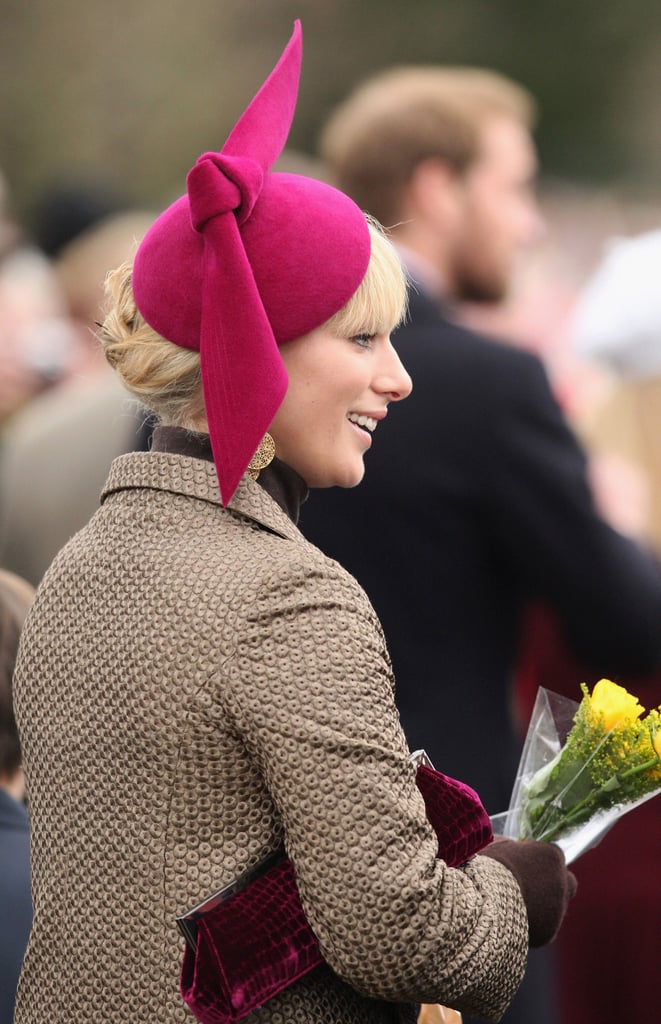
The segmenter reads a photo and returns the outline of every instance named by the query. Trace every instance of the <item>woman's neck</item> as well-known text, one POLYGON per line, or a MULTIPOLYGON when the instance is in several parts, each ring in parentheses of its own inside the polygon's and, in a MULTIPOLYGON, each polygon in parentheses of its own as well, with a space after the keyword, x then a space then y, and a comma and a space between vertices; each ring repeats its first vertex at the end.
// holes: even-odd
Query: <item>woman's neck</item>
MULTIPOLYGON (((296 525, 301 505, 306 499, 308 494, 308 486, 297 472, 276 457, 271 464, 261 471, 257 481, 296 525)), ((213 462, 213 456, 209 435, 201 432, 196 432, 180 427, 159 425, 154 430, 152 440, 152 451, 166 452, 213 462)))

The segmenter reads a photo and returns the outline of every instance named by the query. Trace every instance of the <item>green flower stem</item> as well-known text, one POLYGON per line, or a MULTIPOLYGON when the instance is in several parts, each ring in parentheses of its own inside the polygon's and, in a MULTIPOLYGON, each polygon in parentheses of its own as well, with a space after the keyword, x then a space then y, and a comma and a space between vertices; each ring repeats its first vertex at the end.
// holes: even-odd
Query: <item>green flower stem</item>
POLYGON ((563 816, 555 825, 535 838, 544 841, 550 841, 565 829, 570 827, 579 821, 584 812, 592 806, 599 806, 600 797, 607 794, 620 787, 624 781, 654 767, 661 761, 661 757, 655 754, 653 758, 642 764, 633 767, 621 773, 617 773, 613 776, 597 790, 590 793, 567 812, 563 816))

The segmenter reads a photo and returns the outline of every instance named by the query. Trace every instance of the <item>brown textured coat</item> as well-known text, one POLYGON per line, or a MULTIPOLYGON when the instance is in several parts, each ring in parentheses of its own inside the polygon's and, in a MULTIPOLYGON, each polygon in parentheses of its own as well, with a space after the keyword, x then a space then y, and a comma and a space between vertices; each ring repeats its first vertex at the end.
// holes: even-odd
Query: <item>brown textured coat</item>
POLYGON ((32 813, 35 923, 20 987, 16 1024, 173 1024, 192 1020, 177 991, 182 944, 173 919, 284 841, 296 869, 305 910, 328 962, 255 1014, 262 1024, 357 1024, 414 1021, 413 1002, 439 1002, 497 1018, 519 983, 527 946, 527 916, 515 881, 501 864, 479 857, 458 871, 435 859, 436 840, 426 820, 393 701, 393 682, 381 630, 366 597, 353 578, 313 547, 258 484, 245 479, 228 510, 221 508, 213 464, 167 453, 125 455, 114 462, 99 512, 59 555, 45 578, 23 636, 16 686, 32 813))

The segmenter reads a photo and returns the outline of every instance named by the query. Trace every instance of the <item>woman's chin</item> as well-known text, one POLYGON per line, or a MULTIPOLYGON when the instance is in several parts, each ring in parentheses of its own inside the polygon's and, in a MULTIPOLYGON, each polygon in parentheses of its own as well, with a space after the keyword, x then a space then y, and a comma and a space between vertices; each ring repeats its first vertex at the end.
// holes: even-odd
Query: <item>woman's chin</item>
POLYGON ((311 488, 323 488, 340 487, 346 489, 350 489, 358 485, 363 479, 365 472, 365 466, 361 462, 362 465, 343 468, 343 470, 335 473, 317 474, 311 474, 307 484, 311 488))
POLYGON ((352 470, 342 474, 341 479, 338 479, 335 485, 344 488, 349 489, 358 485, 362 480, 365 474, 365 467, 361 460, 360 466, 352 467, 352 470))

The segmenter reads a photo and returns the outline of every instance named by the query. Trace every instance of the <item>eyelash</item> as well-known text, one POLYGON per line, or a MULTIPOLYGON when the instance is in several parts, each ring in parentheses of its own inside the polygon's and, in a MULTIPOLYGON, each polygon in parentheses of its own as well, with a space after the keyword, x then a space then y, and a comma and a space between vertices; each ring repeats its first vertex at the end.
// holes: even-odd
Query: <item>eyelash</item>
POLYGON ((353 336, 351 340, 356 343, 360 347, 366 349, 371 349, 375 334, 364 332, 353 336))

